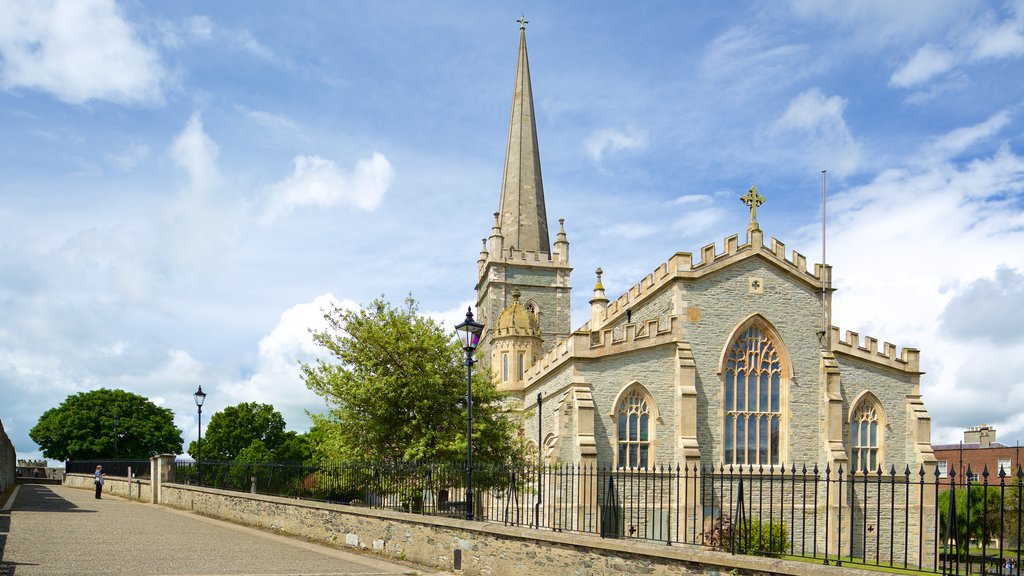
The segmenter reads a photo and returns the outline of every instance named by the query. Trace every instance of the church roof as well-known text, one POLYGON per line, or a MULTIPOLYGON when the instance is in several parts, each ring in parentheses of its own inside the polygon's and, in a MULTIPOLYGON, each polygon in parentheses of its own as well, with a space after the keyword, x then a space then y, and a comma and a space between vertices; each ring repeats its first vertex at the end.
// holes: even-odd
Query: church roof
POLYGON ((550 252, 550 245, 544 198, 540 157, 525 34, 525 20, 521 20, 518 59, 500 203, 500 228, 503 235, 504 247, 526 252, 550 252))

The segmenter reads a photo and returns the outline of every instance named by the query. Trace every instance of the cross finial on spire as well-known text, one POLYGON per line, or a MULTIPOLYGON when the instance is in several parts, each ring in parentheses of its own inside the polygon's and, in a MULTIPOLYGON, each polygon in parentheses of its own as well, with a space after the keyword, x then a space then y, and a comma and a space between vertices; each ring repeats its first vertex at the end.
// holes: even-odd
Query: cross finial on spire
POLYGON ((757 192, 756 186, 752 186, 745 195, 740 197, 741 201, 749 207, 750 211, 750 224, 756 224, 757 220, 756 214, 757 212, 757 208, 765 202, 765 198, 757 192))
POLYGON ((525 15, 522 15, 517 21, 520 25, 520 30, 524 30, 526 25, 529 21, 525 19, 525 15))

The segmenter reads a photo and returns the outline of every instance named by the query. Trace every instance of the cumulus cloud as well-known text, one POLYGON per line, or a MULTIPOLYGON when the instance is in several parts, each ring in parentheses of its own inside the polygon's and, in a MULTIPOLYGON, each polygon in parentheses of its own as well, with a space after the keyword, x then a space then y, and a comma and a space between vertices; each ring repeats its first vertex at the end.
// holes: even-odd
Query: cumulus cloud
POLYGON ((841 176, 855 171, 861 163, 861 148, 853 137, 843 115, 847 101, 839 96, 826 97, 818 88, 811 88, 793 98, 784 112, 767 131, 767 137, 780 139, 805 163, 809 163, 814 167, 827 166, 841 176))
POLYGON ((155 51, 141 41, 133 26, 126 21, 113 0, 51 0, 35 2, 4 1, 0 3, 0 55, 2 59, 0 82, 5 89, 22 88, 45 91, 66 102, 77 104, 93 100, 106 100, 123 104, 146 104, 161 103, 165 72, 155 51))
POLYGON ((981 378, 975 367, 1004 364, 1010 359, 1024 357, 1024 344, 1017 338, 1004 339, 1002 346, 993 346, 993 339, 1012 331, 1005 323, 1020 320, 1012 302, 1019 302, 1024 262, 1024 217, 1016 207, 1024 198, 1024 158, 1004 145, 991 153, 961 163, 951 160, 919 164, 913 153, 905 166, 884 171, 869 182, 832 195, 829 200, 829 263, 834 266, 834 325, 922 350, 924 398, 937 428, 934 438, 938 441, 953 441, 964 426, 987 422, 1002 425, 1001 433, 1021 432, 1022 427, 1011 428, 1011 417, 991 410, 989 404, 976 399, 1020 397, 1022 371, 981 378))
POLYGON ((982 26, 977 29, 974 35, 975 42, 971 51, 971 57, 976 60, 1010 58, 1024 56, 1024 10, 1020 10, 1015 18, 982 26))
POLYGON ((324 330, 328 327, 323 313, 337 307, 348 310, 356 310, 360 307, 350 299, 338 300, 331 292, 316 296, 312 301, 295 305, 284 311, 281 315, 276 326, 259 341, 257 361, 252 371, 246 378, 222 383, 215 389, 221 397, 222 407, 244 402, 261 402, 271 404, 285 417, 290 429, 306 429, 310 422, 306 412, 324 406, 324 401, 306 387, 300 372, 300 363, 313 361, 319 357, 327 358, 324 351, 314 344, 310 331, 324 330))
POLYGON ((648 132, 635 129, 620 130, 609 128, 593 131, 584 144, 588 154, 594 162, 600 163, 606 154, 629 150, 645 150, 648 144, 648 132))
POLYGON ((900 88, 909 88, 925 82, 952 69, 955 63, 955 56, 950 50, 931 44, 926 44, 917 50, 914 55, 890 76, 890 85, 900 88))
POLYGON ((941 329, 952 338, 985 340, 992 345, 1001 347, 1024 342, 1024 332, 1020 329, 1024 322, 1024 273, 1000 264, 992 278, 981 278, 967 284, 948 302, 940 318, 941 329))
POLYGON ((197 189, 206 190, 214 186, 220 178, 216 163, 219 150, 217 145, 204 131, 201 115, 197 112, 192 115, 183 131, 178 135, 171 147, 171 153, 176 162, 189 176, 191 185, 197 189))
POLYGON ((298 156, 293 160, 293 174, 271 187, 268 205, 263 218, 265 222, 271 222, 299 207, 314 206, 327 208, 345 204, 352 205, 366 211, 372 211, 378 207, 393 180, 393 169, 386 157, 375 151, 371 157, 359 160, 351 173, 342 170, 333 161, 317 156, 298 156))

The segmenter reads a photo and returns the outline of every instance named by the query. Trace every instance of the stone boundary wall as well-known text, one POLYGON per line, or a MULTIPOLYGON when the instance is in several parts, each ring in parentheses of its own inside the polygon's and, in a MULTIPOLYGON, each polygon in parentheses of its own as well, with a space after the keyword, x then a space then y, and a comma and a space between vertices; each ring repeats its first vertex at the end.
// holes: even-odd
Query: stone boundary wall
MULTIPOLYGON (((410 561, 442 570, 454 570, 455 555, 461 556, 462 574, 498 576, 585 574, 609 574, 638 573, 654 575, 707 574, 813 576, 821 573, 820 561, 808 563, 723 553, 690 546, 673 546, 635 541, 605 539, 588 535, 550 532, 490 523, 378 510, 174 484, 164 482, 160 487, 160 504, 242 524, 275 531, 339 547, 359 548, 391 558, 410 561)), ((830 576, 861 576, 873 573, 844 567, 829 567, 830 576)))
MULTIPOLYGON (((15 474, 16 462, 16 451, 10 439, 6 433, 3 427, 2 421, 0 421, 0 494, 4 493, 8 487, 14 485, 16 478, 15 474)), ((0 501, 0 505, 4 504, 0 501)))
MULTIPOLYGON (((150 480, 133 478, 130 484, 127 477, 105 476, 103 493, 132 500, 140 500, 147 503, 152 503, 150 480)), ((68 487, 94 490, 94 476, 90 474, 69 473, 64 476, 63 485, 68 487)))

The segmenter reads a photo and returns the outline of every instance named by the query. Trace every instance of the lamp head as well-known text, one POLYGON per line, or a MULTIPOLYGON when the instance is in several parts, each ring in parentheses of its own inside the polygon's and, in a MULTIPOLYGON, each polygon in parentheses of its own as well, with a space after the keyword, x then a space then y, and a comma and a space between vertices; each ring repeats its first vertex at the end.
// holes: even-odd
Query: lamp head
POLYGON ((455 329, 459 337, 461 345, 465 351, 472 353, 476 348, 483 330, 484 325, 474 321, 471 307, 467 309, 466 320, 456 326, 455 329))
POLYGON ((194 394, 195 402, 198 408, 202 407, 205 401, 207 394, 202 391, 201 384, 198 389, 194 394))

